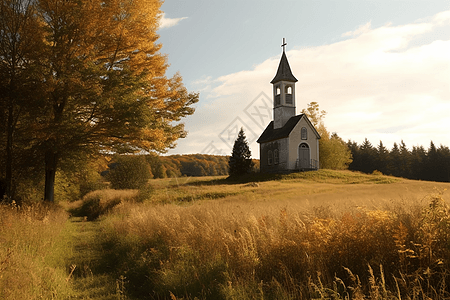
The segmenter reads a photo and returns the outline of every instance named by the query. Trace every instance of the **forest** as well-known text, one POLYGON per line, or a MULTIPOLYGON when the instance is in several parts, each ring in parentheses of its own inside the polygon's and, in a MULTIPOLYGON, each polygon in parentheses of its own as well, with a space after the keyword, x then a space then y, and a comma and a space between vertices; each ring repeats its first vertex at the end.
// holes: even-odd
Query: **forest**
MULTIPOLYGON (((152 154, 148 155, 129 157, 125 160, 123 156, 113 156, 108 166, 108 170, 103 173, 104 176, 119 163, 136 165, 137 163, 145 164, 149 171, 149 178, 170 178, 186 176, 215 176, 228 175, 228 165, 229 157, 227 156, 200 154, 173 155, 165 156, 152 154)), ((255 172, 259 171, 259 160, 253 159, 255 166, 253 171, 255 172)))
POLYGON ((198 154, 193 154, 191 155, 182 155, 160 156, 148 156, 147 159, 149 161, 153 174, 154 178, 178 177, 185 176, 207 176, 228 175, 228 156, 221 156, 198 154))
POLYGON ((449 147, 441 145, 437 148, 431 140, 430 147, 426 149, 422 146, 413 146, 410 151, 402 140, 399 145, 395 142, 391 150, 387 149, 381 141, 377 146, 373 146, 367 138, 363 142, 360 146, 356 142, 350 141, 347 144, 352 154, 353 160, 349 166, 349 170, 360 171, 366 173, 380 172, 384 174, 410 179, 421 180, 446 182, 450 182, 450 151, 449 147))

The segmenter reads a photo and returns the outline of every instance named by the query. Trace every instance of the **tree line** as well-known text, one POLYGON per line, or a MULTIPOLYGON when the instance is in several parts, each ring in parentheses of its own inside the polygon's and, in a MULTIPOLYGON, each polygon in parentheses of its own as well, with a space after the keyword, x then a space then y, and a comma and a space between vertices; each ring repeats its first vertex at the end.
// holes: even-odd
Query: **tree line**
POLYGON ((157 42, 162 0, 93 0, 89 1, 69 0, 0 0, 0 154, 0 177, 9 200, 18 197, 21 191, 32 184, 40 187, 43 200, 54 201, 56 171, 76 168, 92 158, 111 153, 163 152, 175 146, 176 139, 187 136, 180 120, 194 112, 192 105, 198 101, 198 94, 188 92, 179 73, 168 79, 165 75, 168 65, 166 56, 160 52, 162 45, 157 42))
POLYGON ((108 164, 108 168, 102 172, 103 177, 112 183, 113 188, 138 188, 146 183, 149 179, 168 178, 173 178, 187 176, 213 176, 228 175, 228 156, 222 156, 198 154, 161 156, 152 154, 148 155, 114 155, 108 164))
POLYGON ((154 178, 179 177, 182 176, 213 176, 228 175, 228 157, 224 156, 199 154, 191 154, 189 155, 180 155, 160 156, 156 159, 153 157, 150 158, 150 164, 154 172, 153 174, 154 178))
POLYGON ((395 142, 391 150, 387 149, 381 140, 377 146, 373 146, 366 138, 360 146, 355 141, 349 141, 347 144, 351 152, 353 159, 349 166, 350 170, 360 171, 366 173, 371 173, 378 171, 384 174, 411 179, 433 181, 450 182, 450 151, 449 147, 441 145, 437 148, 432 141, 428 149, 426 149, 422 146, 413 146, 410 151, 402 140, 399 145, 395 142))

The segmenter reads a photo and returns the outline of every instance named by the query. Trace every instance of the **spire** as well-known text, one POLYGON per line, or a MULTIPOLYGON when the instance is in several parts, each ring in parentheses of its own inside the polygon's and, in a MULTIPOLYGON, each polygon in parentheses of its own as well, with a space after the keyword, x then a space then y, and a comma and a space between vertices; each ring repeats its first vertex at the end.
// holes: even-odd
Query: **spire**
POLYGON ((274 84, 275 83, 279 81, 286 81, 295 82, 299 81, 293 75, 288 62, 287 57, 285 53, 285 47, 287 44, 284 38, 283 39, 283 45, 282 43, 283 51, 282 55, 276 75, 270 83, 274 84))

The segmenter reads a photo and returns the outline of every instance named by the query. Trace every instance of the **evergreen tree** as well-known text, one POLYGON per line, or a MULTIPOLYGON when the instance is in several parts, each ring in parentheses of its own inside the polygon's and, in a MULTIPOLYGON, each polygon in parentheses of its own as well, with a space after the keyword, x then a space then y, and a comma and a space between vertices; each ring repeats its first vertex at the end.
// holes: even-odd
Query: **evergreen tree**
POLYGON ((388 174, 395 176, 401 176, 401 155, 400 150, 397 143, 394 142, 392 150, 390 151, 388 169, 388 174))
POLYGON ((380 142, 377 148, 376 168, 376 169, 384 174, 388 174, 388 168, 389 152, 387 148, 384 145, 380 139, 380 142))
POLYGON ((411 166, 411 179, 425 179, 424 174, 426 163, 427 157, 427 153, 424 147, 422 146, 413 146, 411 153, 411 161, 412 159, 411 166))
POLYGON ((363 163, 359 145, 356 142, 348 140, 350 141, 347 142, 347 146, 350 150, 353 160, 350 164, 349 166, 349 170, 351 170, 360 171, 363 163))
POLYGON ((403 140, 402 140, 400 144, 400 172, 399 176, 406 178, 410 178, 411 176, 411 153, 406 146, 406 145, 403 140))
POLYGON ((376 150, 368 140, 367 138, 366 138, 363 143, 360 147, 359 149, 361 157, 361 161, 362 163, 360 171, 364 172, 365 173, 372 173, 376 168, 376 156, 377 152, 376 150))
POLYGON ((229 176, 237 176, 249 173, 253 169, 254 164, 251 158, 251 152, 247 141, 244 132, 242 127, 239 132, 238 136, 234 144, 231 157, 229 159, 229 176))
POLYGON ((449 147, 441 145, 438 149, 439 169, 437 170, 438 176, 438 181, 449 182, 450 182, 450 151, 449 147))
POLYGON ((428 151, 422 146, 413 146, 411 152, 402 140, 400 144, 394 143, 392 150, 388 151, 381 141, 377 148, 373 147, 366 138, 362 145, 358 145, 350 140, 347 145, 351 152, 353 157, 353 161, 349 167, 350 170, 361 171, 367 173, 371 173, 375 169, 380 171, 385 174, 412 179, 445 182, 450 182, 450 147, 441 145, 438 149, 431 140, 428 151))

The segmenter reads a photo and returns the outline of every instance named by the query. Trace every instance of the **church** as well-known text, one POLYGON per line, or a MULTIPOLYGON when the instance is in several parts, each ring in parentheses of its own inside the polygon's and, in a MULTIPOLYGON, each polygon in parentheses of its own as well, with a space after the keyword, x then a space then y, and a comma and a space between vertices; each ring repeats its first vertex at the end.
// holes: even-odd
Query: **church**
POLYGON ((273 120, 268 125, 257 141, 260 146, 260 171, 263 173, 280 173, 319 169, 319 142, 320 136, 306 115, 302 114, 296 115, 295 83, 298 81, 294 76, 289 65, 285 50, 286 43, 283 38, 283 51, 276 75, 270 83, 273 85, 273 120))

